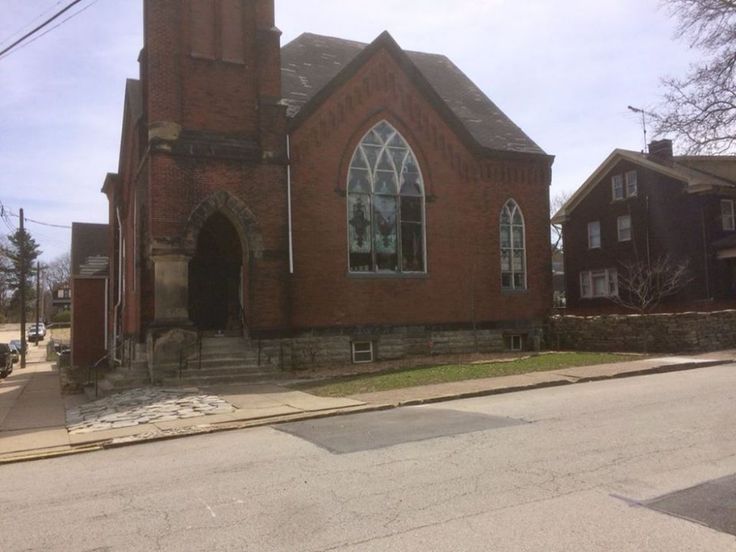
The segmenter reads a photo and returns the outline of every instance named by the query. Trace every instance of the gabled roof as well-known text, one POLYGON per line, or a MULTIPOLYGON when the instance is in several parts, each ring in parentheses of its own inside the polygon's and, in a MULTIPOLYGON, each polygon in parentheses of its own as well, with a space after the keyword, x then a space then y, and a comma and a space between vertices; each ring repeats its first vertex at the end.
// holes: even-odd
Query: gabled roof
POLYGON ((544 151, 516 125, 456 66, 446 56, 402 50, 388 33, 384 32, 370 45, 358 42, 307 33, 303 34, 282 48, 282 95, 287 107, 287 115, 297 122, 329 96, 330 90, 356 72, 377 48, 385 46, 406 64, 408 72, 426 86, 431 96, 454 122, 480 147, 498 151, 545 155, 544 151))
MULTIPOLYGON (((371 44, 308 33, 304 33, 281 48, 282 82, 282 98, 287 107, 287 115, 294 125, 328 97, 332 89, 351 76, 379 47, 387 47, 403 62, 410 74, 420 82, 451 124, 481 148, 496 151, 540 155, 547 154, 507 116, 455 65, 446 56, 402 50, 388 33, 384 32, 371 44)), ((127 113, 135 123, 143 113, 142 88, 139 80, 128 79, 126 83, 125 102, 127 113)))
POLYGON ((604 175, 610 171, 619 161, 624 160, 682 182, 687 185, 687 191, 693 193, 703 191, 708 191, 715 188, 730 188, 736 190, 736 182, 692 167, 693 163, 684 164, 686 159, 690 160, 694 157, 682 158, 674 157, 670 166, 649 159, 646 154, 629 150, 615 149, 560 209, 552 218, 551 222, 555 224, 562 224, 574 209, 593 189, 604 175))
POLYGON ((108 239, 109 226, 105 224, 83 223, 73 222, 72 227, 71 260, 71 271, 72 277, 91 277, 106 276, 108 272, 108 248, 109 244, 108 239))

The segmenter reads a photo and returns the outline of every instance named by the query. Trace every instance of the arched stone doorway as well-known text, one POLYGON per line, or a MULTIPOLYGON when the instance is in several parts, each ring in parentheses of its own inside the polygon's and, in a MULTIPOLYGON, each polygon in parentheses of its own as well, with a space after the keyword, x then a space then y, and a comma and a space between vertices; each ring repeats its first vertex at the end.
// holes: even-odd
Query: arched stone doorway
POLYGON ((191 321, 202 331, 223 332, 232 335, 242 335, 244 323, 243 289, 244 261, 245 255, 244 248, 237 230, 226 216, 219 212, 214 212, 205 222, 198 234, 195 254, 189 264, 189 312, 191 321))

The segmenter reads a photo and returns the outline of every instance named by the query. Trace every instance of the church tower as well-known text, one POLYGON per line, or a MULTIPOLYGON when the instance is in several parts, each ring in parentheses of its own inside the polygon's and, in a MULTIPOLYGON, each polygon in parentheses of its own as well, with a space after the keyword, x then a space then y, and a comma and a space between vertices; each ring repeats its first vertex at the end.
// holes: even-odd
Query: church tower
POLYGON ((146 143, 139 176, 143 208, 140 214, 140 271, 140 330, 154 335, 153 342, 173 332, 198 331, 248 336, 252 333, 282 331, 287 327, 288 235, 286 177, 286 113, 281 101, 280 32, 274 25, 274 0, 144 0, 144 48, 140 57, 143 120, 141 142, 146 143))

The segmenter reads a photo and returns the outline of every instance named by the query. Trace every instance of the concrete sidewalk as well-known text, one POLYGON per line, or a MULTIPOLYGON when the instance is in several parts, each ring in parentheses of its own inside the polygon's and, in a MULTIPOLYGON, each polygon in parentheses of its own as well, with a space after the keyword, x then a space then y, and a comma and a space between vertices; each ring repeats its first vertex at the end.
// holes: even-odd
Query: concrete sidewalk
POLYGON ((52 363, 41 361, 39 351, 24 370, 16 369, 12 375, 0 383, 0 464, 83 452, 134 443, 305 419, 392 408, 401 406, 503 393, 607 379, 698 368, 734 362, 736 351, 721 351, 701 355, 673 356, 573 368, 563 370, 422 386, 341 398, 319 397, 273 384, 223 385, 202 389, 138 390, 131 393, 141 398, 137 404, 123 402, 122 406, 112 398, 88 404, 79 396, 61 396, 58 372, 52 363), (171 393, 169 400, 153 404, 144 402, 171 393), (80 424, 82 411, 99 417, 80 424))

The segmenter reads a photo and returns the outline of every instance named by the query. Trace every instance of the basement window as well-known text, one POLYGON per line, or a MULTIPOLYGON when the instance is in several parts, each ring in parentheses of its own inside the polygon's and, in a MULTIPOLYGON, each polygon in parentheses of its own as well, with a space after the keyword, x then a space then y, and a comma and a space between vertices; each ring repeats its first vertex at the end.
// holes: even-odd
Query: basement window
POLYGON ((352 355, 353 363, 357 364, 360 363, 370 363, 374 361, 373 346, 373 342, 369 341, 365 341, 363 342, 352 342, 352 355))
POLYGON ((523 339, 522 335, 516 334, 512 334, 514 335, 509 335, 505 336, 505 345, 507 350, 514 351, 523 351, 523 339))

